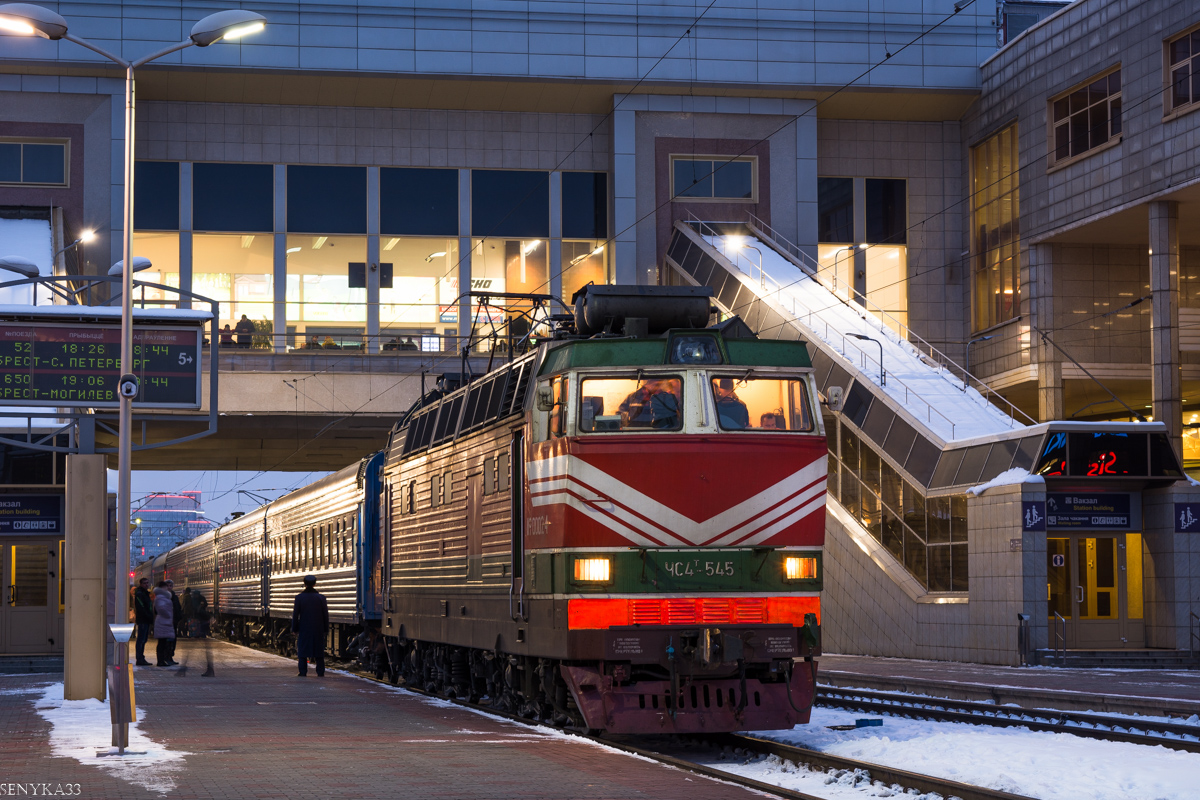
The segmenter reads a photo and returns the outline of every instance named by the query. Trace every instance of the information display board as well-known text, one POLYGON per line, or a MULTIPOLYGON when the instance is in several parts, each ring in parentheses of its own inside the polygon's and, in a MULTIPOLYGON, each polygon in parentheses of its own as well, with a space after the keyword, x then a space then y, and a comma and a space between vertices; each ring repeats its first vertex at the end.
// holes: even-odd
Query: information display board
POLYGON ((1045 512, 1046 530, 1072 528, 1094 530, 1127 530, 1135 527, 1137 512, 1130 493, 1097 492, 1088 494, 1078 493, 1048 493, 1045 512))
POLYGON ((0 534, 63 534, 63 495, 42 494, 30 495, 0 494, 0 534))
MULTIPOLYGON (((119 325, 0 322, 0 405, 67 407, 113 408, 119 407, 118 382, 121 372, 121 334, 119 325)), ((134 405, 143 408, 201 408, 201 327, 173 327, 148 324, 134 326, 134 373, 141 384, 134 405)))

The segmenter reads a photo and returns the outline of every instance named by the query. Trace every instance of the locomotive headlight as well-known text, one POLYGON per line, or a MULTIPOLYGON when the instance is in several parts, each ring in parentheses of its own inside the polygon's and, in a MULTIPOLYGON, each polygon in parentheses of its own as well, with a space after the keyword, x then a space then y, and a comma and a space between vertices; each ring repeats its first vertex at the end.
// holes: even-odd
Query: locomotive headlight
POLYGON ((817 568, 817 559, 812 557, 799 557, 787 556, 784 561, 784 566, 785 576, 787 580, 810 580, 816 578, 817 568))
POLYGON ((611 572, 611 560, 607 558, 577 558, 574 563, 574 579, 578 581, 599 582, 606 582, 610 580, 611 572))

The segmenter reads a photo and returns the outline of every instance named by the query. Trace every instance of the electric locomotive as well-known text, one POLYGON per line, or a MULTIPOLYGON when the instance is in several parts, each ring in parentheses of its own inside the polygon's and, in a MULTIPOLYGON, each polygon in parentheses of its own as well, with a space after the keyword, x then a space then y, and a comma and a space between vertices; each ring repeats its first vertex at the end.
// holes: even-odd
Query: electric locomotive
POLYGON ((587 286, 577 297, 574 320, 559 317, 551 340, 481 377, 430 394, 393 429, 384 462, 381 513, 381 624, 393 677, 442 694, 487 699, 498 707, 564 724, 618 733, 699 732, 780 729, 807 722, 816 687, 827 452, 811 366, 804 343, 737 338, 709 326, 708 288, 587 286))

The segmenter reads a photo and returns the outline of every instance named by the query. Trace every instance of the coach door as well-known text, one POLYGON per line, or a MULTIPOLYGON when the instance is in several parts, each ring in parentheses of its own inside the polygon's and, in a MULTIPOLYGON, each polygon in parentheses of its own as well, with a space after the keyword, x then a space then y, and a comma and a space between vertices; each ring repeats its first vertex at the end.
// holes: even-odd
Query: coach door
POLYGON ((0 540, 0 584, 3 588, 3 601, 0 607, 0 654, 41 654, 62 652, 62 625, 61 568, 60 555, 62 549, 60 540, 10 540, 0 540))
POLYGON ((1076 534, 1047 539, 1047 562, 1050 644, 1085 650, 1139 648, 1144 646, 1142 578, 1142 541, 1139 533, 1097 533, 1076 534), (1065 622, 1065 643, 1059 640, 1055 632, 1062 633, 1065 622), (1064 622, 1056 622, 1056 612, 1064 622))

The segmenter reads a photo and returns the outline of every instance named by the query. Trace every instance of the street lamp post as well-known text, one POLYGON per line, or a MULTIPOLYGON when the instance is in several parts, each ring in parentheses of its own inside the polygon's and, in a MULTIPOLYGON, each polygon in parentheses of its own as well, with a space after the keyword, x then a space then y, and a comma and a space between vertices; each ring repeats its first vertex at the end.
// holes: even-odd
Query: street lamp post
MULTIPOLYGON (((833 289, 836 294, 838 287, 838 273, 837 271, 838 261, 842 253, 847 252, 852 252, 856 249, 865 249, 867 245, 863 243, 858 245, 850 245, 839 248, 834 251, 833 274, 833 289)), ((853 280, 851 280, 851 295, 853 295, 853 280)))
POLYGON ((986 335, 973 338, 967 342, 965 350, 965 362, 964 391, 971 375, 970 370, 970 362, 971 346, 979 342, 986 341, 994 338, 994 335, 986 335))
MULTIPOLYGON (((133 373, 132 274, 137 265, 132 256, 135 107, 134 98, 134 70, 149 62, 191 46, 205 47, 224 39, 235 40, 262 30, 267 18, 254 12, 239 9, 222 11, 204 17, 193 26, 187 39, 141 58, 131 61, 69 33, 67 20, 54 11, 29 3, 0 4, 0 30, 9 33, 39 36, 54 41, 65 39, 103 56, 125 69, 125 90, 122 265, 133 265, 134 269, 122 268, 121 361, 121 377, 119 383, 118 476, 118 497, 116 543, 116 607, 113 611, 114 622, 123 623, 128 617, 129 595, 127 589, 130 554, 129 534, 131 474, 132 402, 139 390, 137 378, 133 373)), ((128 661, 127 648, 117 647, 114 656, 115 666, 124 666, 128 661)), ((123 752, 125 742, 114 724, 114 744, 123 752)))
POLYGON ((883 364, 883 350, 882 343, 872 337, 861 334, 853 333, 848 334, 853 338, 865 341, 870 341, 875 343, 879 346, 880 352, 880 386, 886 386, 886 373, 883 364))

